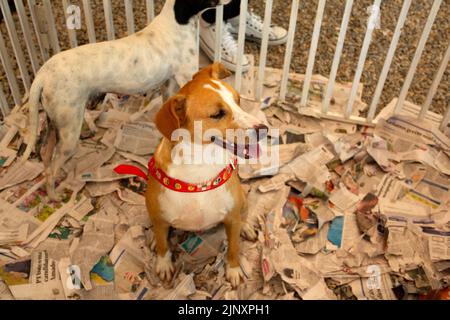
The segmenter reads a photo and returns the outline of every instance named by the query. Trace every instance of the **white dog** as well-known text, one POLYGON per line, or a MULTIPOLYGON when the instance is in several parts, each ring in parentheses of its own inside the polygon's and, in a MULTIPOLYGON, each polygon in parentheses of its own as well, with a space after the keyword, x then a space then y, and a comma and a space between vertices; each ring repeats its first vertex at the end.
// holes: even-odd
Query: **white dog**
POLYGON ((31 88, 29 102, 30 130, 27 142, 27 148, 23 156, 24 160, 28 159, 36 143, 38 132, 38 117, 39 103, 42 102, 43 107, 58 134, 58 142, 50 164, 47 169, 47 191, 51 198, 55 198, 54 181, 61 167, 74 153, 80 136, 86 104, 93 98, 103 93, 134 94, 144 93, 168 83, 167 98, 189 81, 197 70, 198 64, 196 30, 194 16, 207 9, 229 1, 225 0, 167 0, 161 14, 155 18, 149 26, 137 33, 122 39, 83 46, 60 53, 52 57, 39 71, 31 88))

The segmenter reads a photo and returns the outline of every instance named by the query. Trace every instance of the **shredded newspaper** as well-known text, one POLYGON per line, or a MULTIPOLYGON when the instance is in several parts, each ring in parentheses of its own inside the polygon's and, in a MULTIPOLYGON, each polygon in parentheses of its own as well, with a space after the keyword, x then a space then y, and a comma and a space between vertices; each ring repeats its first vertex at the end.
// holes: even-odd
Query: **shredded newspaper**
MULTIPOLYGON (((48 146, 56 141, 51 137, 41 142, 40 149, 25 163, 20 162, 26 114, 11 114, 0 127, 0 299, 138 300, 159 299, 225 300, 230 299, 378 300, 426 299, 448 289, 450 278, 450 137, 437 129, 435 115, 427 115, 423 121, 414 120, 413 113, 421 109, 407 101, 404 113, 393 115, 395 100, 377 115, 375 128, 322 119, 318 116, 329 79, 317 75, 313 76, 308 107, 299 108, 304 75, 291 74, 286 102, 277 100, 282 70, 267 69, 262 104, 247 99, 254 89, 255 71, 244 77, 242 106, 269 126, 280 130, 280 140, 273 146, 280 156, 276 163, 240 165, 239 174, 247 194, 248 207, 244 215, 259 235, 254 242, 241 238, 241 265, 244 281, 235 289, 225 279, 226 234, 222 226, 196 233, 173 230, 170 235, 170 245, 174 255, 175 273, 170 283, 163 283, 156 274, 152 225, 145 204, 146 181, 136 177, 116 174, 113 169, 119 164, 130 163, 144 170, 161 137, 152 120, 162 103, 161 97, 120 96, 111 94, 94 110, 88 110, 87 123, 75 154, 63 167, 57 179, 57 190, 62 196, 59 201, 51 201, 46 193, 44 161, 48 161, 48 146)), ((339 84, 335 85, 330 113, 344 113, 352 84, 339 84)), ((361 84, 353 112, 356 117, 368 109, 362 99, 363 87, 361 84)), ((45 130, 45 122, 41 114, 41 130, 45 130)))

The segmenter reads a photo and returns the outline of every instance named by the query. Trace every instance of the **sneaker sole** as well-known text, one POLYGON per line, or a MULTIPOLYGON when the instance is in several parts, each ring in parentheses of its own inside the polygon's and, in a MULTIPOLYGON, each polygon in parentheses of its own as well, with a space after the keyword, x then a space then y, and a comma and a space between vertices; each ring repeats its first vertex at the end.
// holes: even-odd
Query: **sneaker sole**
MULTIPOLYGON (((202 38, 200 38, 200 46, 204 53, 208 56, 211 61, 214 61, 215 56, 214 51, 214 50, 210 48, 202 38)), ((226 60, 222 59, 221 62, 227 69, 233 72, 236 72, 237 65, 226 60)), ((250 69, 250 64, 247 64, 242 66, 242 71, 245 73, 249 71, 250 69)))

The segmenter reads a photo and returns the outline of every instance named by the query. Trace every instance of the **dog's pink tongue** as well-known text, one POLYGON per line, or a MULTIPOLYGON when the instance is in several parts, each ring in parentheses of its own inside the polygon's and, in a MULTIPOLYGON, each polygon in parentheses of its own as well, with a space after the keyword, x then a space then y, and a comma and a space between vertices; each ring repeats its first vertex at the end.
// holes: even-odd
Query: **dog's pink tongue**
POLYGON ((238 157, 245 159, 257 159, 260 157, 261 153, 261 149, 259 144, 249 145, 238 145, 224 141, 221 139, 217 139, 213 142, 220 146, 228 150, 238 157))

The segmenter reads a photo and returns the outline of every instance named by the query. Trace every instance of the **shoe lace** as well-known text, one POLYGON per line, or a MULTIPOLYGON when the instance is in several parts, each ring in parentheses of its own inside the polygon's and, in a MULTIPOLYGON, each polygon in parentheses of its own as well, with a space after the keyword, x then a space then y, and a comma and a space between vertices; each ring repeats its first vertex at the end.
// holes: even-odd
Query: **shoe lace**
MULTIPOLYGON (((261 31, 263 30, 264 23, 263 19, 252 10, 248 13, 249 17, 248 21, 250 21, 253 26, 254 26, 261 31)), ((269 31, 269 35, 272 36, 273 36, 273 31, 272 26, 270 26, 269 31)))
POLYGON ((224 26, 222 36, 222 46, 226 51, 232 55, 236 54, 238 49, 238 45, 230 30, 232 26, 228 23, 227 22, 224 26))

